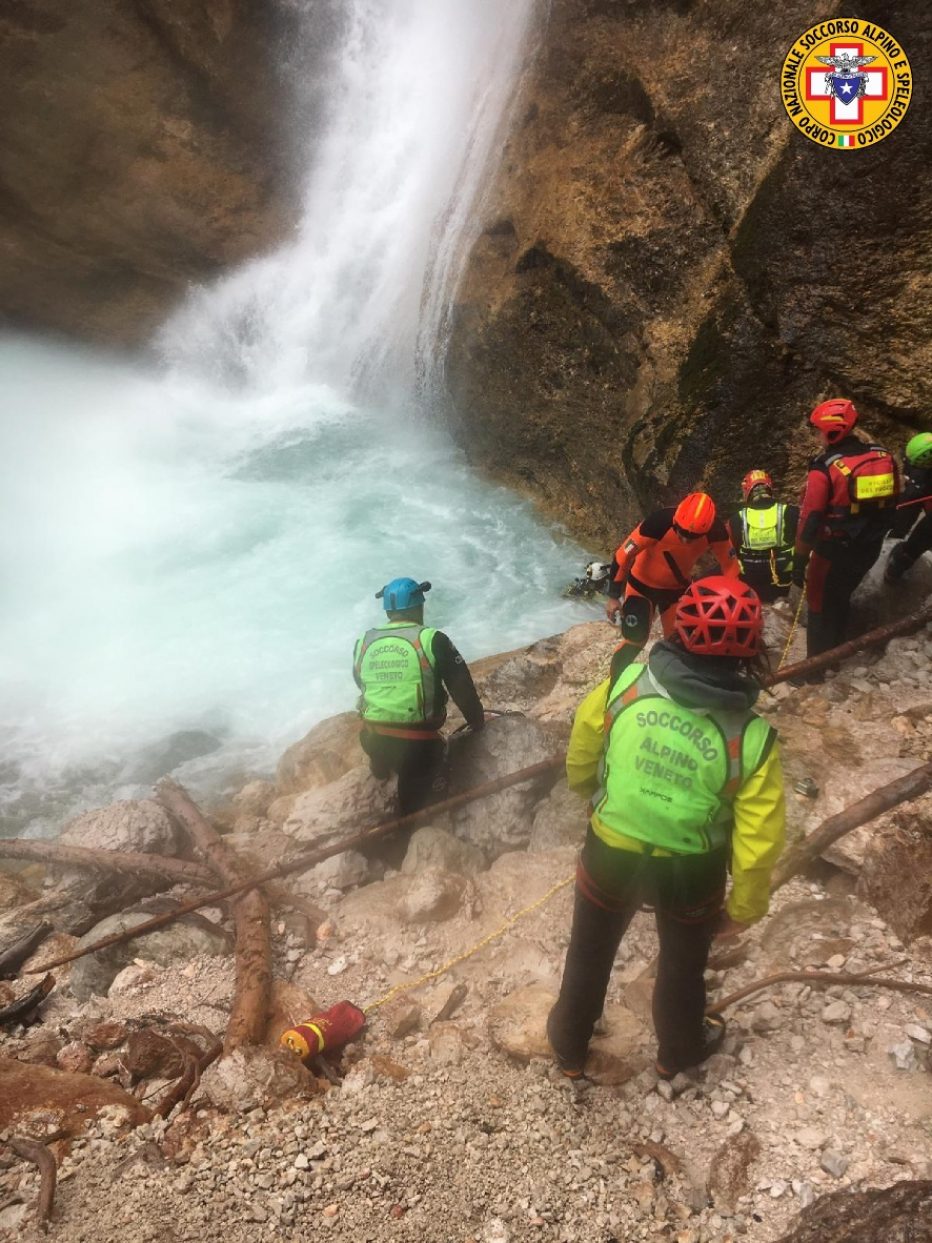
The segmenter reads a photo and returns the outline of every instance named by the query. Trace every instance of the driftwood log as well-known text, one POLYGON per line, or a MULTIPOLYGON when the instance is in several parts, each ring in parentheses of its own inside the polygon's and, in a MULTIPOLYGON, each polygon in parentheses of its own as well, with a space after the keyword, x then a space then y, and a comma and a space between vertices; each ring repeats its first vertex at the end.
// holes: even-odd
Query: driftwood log
POLYGON ((878 627, 821 654, 782 668, 772 674, 761 679, 761 684, 766 687, 828 668, 837 663, 870 647, 883 645, 892 638, 913 633, 932 621, 932 604, 918 612, 896 622, 878 627))
POLYGON ((52 931, 52 925, 47 920, 42 920, 6 949, 0 956, 0 980, 14 977, 21 966, 52 931))
MULTIPOLYGON (((0 857, 34 861, 55 866, 105 871, 164 883, 164 887, 183 883, 203 887, 213 885, 217 879, 213 871, 199 864, 160 855, 77 847, 45 840, 0 839, 0 857)), ((326 920, 326 914, 318 906, 301 895, 293 894, 285 885, 269 883, 265 888, 268 895, 276 906, 291 908, 305 915, 314 929, 326 920)), ((0 978, 4 977, 4 955, 0 960, 0 978)))
POLYGON ((223 881, 230 886, 243 885, 242 896, 232 905, 236 936, 235 953, 235 984, 230 1016, 223 1043, 223 1053, 229 1053, 243 1045, 261 1045, 267 1024, 272 979, 270 915, 267 899, 246 874, 246 864, 222 839, 182 787, 167 778, 157 785, 157 799, 187 832, 193 844, 223 881))
POLYGON ((40 1173, 40 1185, 37 1206, 37 1221, 41 1229, 46 1230, 52 1214, 57 1180, 57 1164, 54 1156, 46 1145, 14 1134, 9 1141, 9 1147, 21 1158, 35 1165, 40 1173))
POLYGON ((23 996, 0 1009, 0 1026, 23 1021, 36 1009, 54 988, 55 980, 51 974, 46 974, 41 981, 23 996))
POLYGON ((559 755, 497 778, 441 802, 431 804, 415 812, 382 823, 350 837, 281 862, 273 867, 251 878, 179 906, 175 911, 158 916, 125 932, 113 934, 97 942, 34 969, 35 974, 64 964, 166 925, 186 914, 237 896, 253 888, 287 875, 300 874, 334 856, 377 839, 401 828, 413 827, 441 813, 446 812, 524 781, 530 780, 559 768, 564 764, 564 757, 559 755))
POLYGON ((837 840, 902 803, 918 797, 932 788, 932 760, 880 788, 828 818, 812 833, 784 854, 774 870, 771 886, 772 891, 780 888, 812 862, 837 840))
POLYGON ((818 987, 827 987, 837 985, 853 987, 877 987, 900 992, 932 996, 932 985, 880 976, 867 972, 856 974, 820 972, 788 971, 773 974, 753 982, 711 1004, 707 1009, 708 1014, 717 1013, 758 992, 781 983, 799 982, 818 987))
POLYGON ((163 856, 136 852, 97 849, 73 846, 45 840, 0 839, 0 858, 30 860, 61 867, 107 871, 136 878, 164 882, 167 886, 182 883, 189 883, 203 887, 215 884, 215 875, 211 870, 199 864, 163 856))

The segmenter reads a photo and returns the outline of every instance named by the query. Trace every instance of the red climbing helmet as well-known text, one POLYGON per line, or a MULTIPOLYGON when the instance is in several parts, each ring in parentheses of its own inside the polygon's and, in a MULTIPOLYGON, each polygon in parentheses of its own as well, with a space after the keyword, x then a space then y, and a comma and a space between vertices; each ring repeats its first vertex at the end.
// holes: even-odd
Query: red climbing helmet
POLYGON ((677 506, 674 513, 673 522, 678 531, 689 537, 695 538, 708 533, 716 517, 716 507, 711 497, 701 492, 694 492, 687 495, 677 506))
POLYGON ((687 651, 701 655, 751 658, 761 649, 763 622, 761 602, 756 592, 748 585, 733 577, 712 575, 693 581, 678 601, 675 617, 675 633, 687 651))
POLYGON ((758 487, 763 487, 772 494, 773 490, 773 482, 771 476, 766 472, 760 469, 754 469, 746 474, 741 483, 741 487, 744 500, 747 501, 754 489, 758 487))
POLYGON ((829 444, 834 443, 850 433, 858 421, 858 414, 850 399, 835 398, 821 403, 814 408, 810 416, 810 423, 817 428, 829 444))

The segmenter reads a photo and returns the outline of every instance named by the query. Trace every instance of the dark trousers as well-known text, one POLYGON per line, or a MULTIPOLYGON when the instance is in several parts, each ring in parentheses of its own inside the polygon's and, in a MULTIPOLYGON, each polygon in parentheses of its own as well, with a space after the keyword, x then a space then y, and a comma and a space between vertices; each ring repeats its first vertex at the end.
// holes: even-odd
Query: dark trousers
POLYGON ((376 734, 363 729, 360 735, 360 742, 369 759, 372 773, 378 780, 384 780, 394 773, 398 778, 398 799, 400 814, 405 815, 420 809, 434 800, 434 782, 441 776, 445 745, 442 738, 431 736, 421 740, 392 737, 376 734))
POLYGON ((655 615, 659 610, 665 637, 669 637, 673 629, 676 606, 681 592, 656 590, 639 587, 629 581, 626 586, 621 617, 622 640, 613 655, 610 668, 610 676, 613 683, 627 666, 634 661, 647 642, 655 615))
POLYGON ((858 539, 836 541, 816 546, 810 558, 807 576, 807 656, 812 657, 839 645, 844 641, 853 593, 880 555, 885 530, 867 531, 858 539))
POLYGON ((682 1068, 701 1060, 703 1049, 703 1018, 706 1002, 704 975, 711 942, 724 899, 727 855, 725 848, 707 854, 660 857, 612 848, 597 838, 590 826, 579 863, 573 923, 560 993, 547 1028, 553 1048, 565 1066, 582 1069, 595 1023, 602 1012, 612 968, 619 944, 635 913, 644 903, 654 906, 660 945, 658 970, 653 997, 653 1020, 658 1042, 658 1061, 666 1068, 682 1068))

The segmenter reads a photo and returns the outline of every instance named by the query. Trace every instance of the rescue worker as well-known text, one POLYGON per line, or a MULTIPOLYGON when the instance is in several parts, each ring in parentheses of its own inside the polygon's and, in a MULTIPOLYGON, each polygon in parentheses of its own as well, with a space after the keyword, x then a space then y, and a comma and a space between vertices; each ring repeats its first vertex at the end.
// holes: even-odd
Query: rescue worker
POLYGON ((559 1068, 570 1078, 581 1078, 594 1025, 600 1015, 618 945, 633 917, 645 902, 654 907, 661 951, 652 1005, 658 1044, 657 1072, 666 1079, 708 1057, 724 1040, 724 1019, 703 1020, 706 1003, 704 973, 713 936, 733 936, 768 912, 770 873, 784 843, 785 813, 782 772, 775 731, 751 710, 761 690, 756 676, 762 645, 762 604, 754 591, 734 576, 697 578, 683 593, 676 607, 674 635, 654 645, 646 665, 631 667, 603 682, 583 700, 576 714, 566 761, 569 787, 590 800, 590 824, 577 867, 574 917, 560 993, 546 1025, 559 1068), (728 865, 734 881, 723 911, 728 865))
POLYGON ((884 579, 889 584, 898 582, 924 553, 932 550, 932 432, 923 432, 912 437, 906 446, 904 479, 903 504, 898 514, 897 534, 909 536, 896 544, 889 554, 885 568, 884 579))
POLYGON ((358 708, 363 723, 360 738, 374 776, 382 781, 395 772, 398 777, 398 803, 402 815, 422 808, 430 799, 431 786, 443 760, 445 744, 439 731, 445 720, 449 692, 473 732, 484 728, 484 710, 465 661, 445 633, 423 625, 425 594, 432 584, 404 577, 394 579, 375 594, 382 599, 387 616, 385 624, 368 631, 355 643, 353 676, 361 692, 358 708))
POLYGON ((810 462, 801 510, 793 576, 794 587, 801 591, 805 581, 808 611, 807 628, 807 656, 813 657, 843 642, 853 593, 880 554, 883 541, 895 518, 900 487, 897 466, 887 449, 853 434, 859 416, 851 400, 837 398, 820 403, 812 412, 809 421, 823 439, 824 450, 810 462))
POLYGON ((741 484, 744 504, 728 521, 728 532, 737 552, 742 579, 755 589, 763 602, 770 603, 787 596, 791 588, 795 544, 799 514, 799 506, 775 501, 772 477, 766 472, 757 468, 746 474, 741 484))
POLYGON ((622 639, 613 656, 612 671, 614 677, 633 661, 647 642, 656 611, 660 611, 664 635, 671 635, 678 599, 689 585, 691 571, 703 554, 712 551, 724 576, 738 576, 739 570, 736 554, 724 523, 718 518, 712 498, 700 491, 687 495, 677 506, 658 509, 646 517, 617 549, 611 565, 609 595, 605 610, 610 621, 621 614, 622 639))

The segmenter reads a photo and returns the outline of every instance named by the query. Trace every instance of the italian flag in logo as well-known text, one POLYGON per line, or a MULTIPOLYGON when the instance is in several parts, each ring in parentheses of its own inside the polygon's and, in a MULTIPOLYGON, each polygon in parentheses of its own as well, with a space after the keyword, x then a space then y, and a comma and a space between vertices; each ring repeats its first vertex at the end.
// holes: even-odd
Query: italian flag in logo
POLYGON ((837 146, 844 148, 849 148, 855 146, 854 136, 849 134, 844 135, 839 135, 837 139, 837 146))

